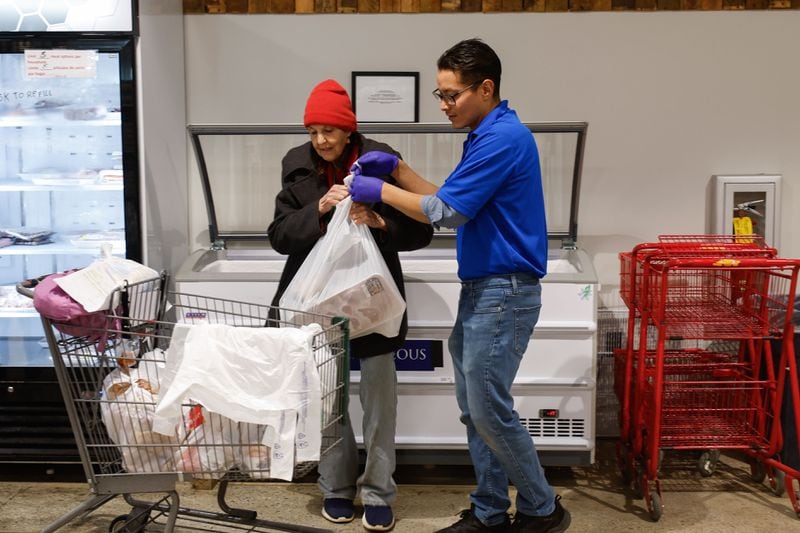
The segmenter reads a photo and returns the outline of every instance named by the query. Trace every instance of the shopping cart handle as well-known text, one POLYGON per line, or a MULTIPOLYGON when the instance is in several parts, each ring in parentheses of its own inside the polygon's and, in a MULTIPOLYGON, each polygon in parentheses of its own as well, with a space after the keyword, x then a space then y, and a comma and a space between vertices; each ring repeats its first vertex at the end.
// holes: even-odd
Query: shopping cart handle
POLYGON ((47 274, 37 277, 24 280, 16 284, 16 291, 21 294, 30 298, 33 298, 34 294, 34 290, 36 286, 46 278, 53 274, 47 274))
POLYGON ((24 280, 16 284, 16 290, 18 293, 33 299, 34 294, 34 290, 37 285, 47 277, 52 274, 46 274, 41 276, 34 278, 24 280))

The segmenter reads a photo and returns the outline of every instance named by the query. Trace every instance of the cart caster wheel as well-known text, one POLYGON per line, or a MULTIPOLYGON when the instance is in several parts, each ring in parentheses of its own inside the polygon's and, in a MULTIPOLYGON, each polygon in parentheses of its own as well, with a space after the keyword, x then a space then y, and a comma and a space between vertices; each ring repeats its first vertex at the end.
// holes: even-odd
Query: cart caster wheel
POLYGON ((753 459, 750 464, 750 477, 752 481, 759 484, 763 483, 766 478, 766 469, 763 463, 760 461, 753 459))
POLYGON ((719 450, 710 450, 702 453, 698 459, 697 464, 697 468, 701 475, 705 477, 709 477, 715 472, 720 455, 719 450))
POLYGON ((110 524, 108 529, 109 533, 115 533, 122 529, 126 520, 127 520, 127 515, 121 515, 114 518, 110 524))
POLYGON ((650 495, 650 507, 649 511, 651 519, 655 522, 659 521, 663 514, 663 507, 660 495, 656 492, 652 492, 650 495))
POLYGON ((140 521, 129 522, 131 515, 125 514, 113 519, 109 526, 109 533, 145 533, 145 524, 135 523, 140 521))
POLYGON ((774 476, 770 480, 770 485, 772 492, 776 497, 780 497, 784 495, 785 491, 785 471, 774 469, 774 476))

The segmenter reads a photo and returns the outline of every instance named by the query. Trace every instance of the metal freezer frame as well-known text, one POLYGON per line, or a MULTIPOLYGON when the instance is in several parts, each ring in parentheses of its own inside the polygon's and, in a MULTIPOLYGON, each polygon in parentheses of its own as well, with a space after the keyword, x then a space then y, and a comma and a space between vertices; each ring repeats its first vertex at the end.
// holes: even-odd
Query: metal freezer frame
MULTIPOLYGON (((225 248, 231 242, 255 242, 269 240, 265 230, 268 223, 263 225, 263 231, 226 227, 221 222, 220 204, 214 193, 213 180, 223 178, 211 176, 209 157, 203 143, 203 138, 214 136, 307 136, 307 131, 302 125, 286 124, 195 124, 187 126, 200 175, 203 193, 205 199, 209 224, 209 238, 213 248, 225 248)), ((557 229, 548 229, 548 239, 560 241, 565 248, 575 247, 578 229, 577 221, 579 206, 579 195, 588 122, 543 122, 539 123, 524 123, 534 136, 546 134, 557 134, 574 136, 574 155, 569 173, 571 181, 569 197, 559 210, 568 210, 568 221, 557 229)), ((366 123, 358 125, 359 132, 375 140, 385 140, 380 136, 393 135, 413 135, 428 134, 467 135, 468 129, 455 129, 447 123, 366 123)), ((440 231, 434 236, 438 239, 456 236, 454 231, 440 231)), ((298 138, 296 145, 307 140, 298 138)), ((417 161, 410 160, 413 167, 417 161)))

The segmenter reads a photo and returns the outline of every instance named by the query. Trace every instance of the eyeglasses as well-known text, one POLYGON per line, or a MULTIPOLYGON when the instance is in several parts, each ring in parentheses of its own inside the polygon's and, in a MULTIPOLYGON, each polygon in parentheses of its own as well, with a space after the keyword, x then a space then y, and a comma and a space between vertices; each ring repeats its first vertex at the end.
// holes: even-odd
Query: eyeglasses
POLYGON ((456 100, 458 96, 467 91, 471 89, 481 82, 476 82, 461 90, 452 94, 446 94, 442 93, 439 89, 434 90, 432 93, 434 97, 437 101, 442 102, 442 101, 446 104, 452 106, 456 104, 456 100))

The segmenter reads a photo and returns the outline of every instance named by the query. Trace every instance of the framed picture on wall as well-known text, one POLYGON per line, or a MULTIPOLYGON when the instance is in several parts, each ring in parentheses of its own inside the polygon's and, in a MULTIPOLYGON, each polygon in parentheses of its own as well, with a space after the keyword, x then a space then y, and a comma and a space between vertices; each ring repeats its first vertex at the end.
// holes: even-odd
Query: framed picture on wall
POLYGON ((351 83, 352 100, 354 111, 359 122, 419 122, 419 106, 418 102, 419 84, 419 72, 381 72, 353 71, 351 83))

